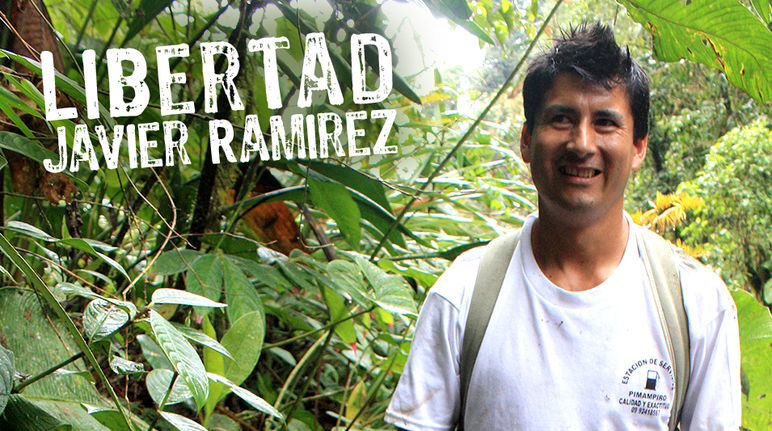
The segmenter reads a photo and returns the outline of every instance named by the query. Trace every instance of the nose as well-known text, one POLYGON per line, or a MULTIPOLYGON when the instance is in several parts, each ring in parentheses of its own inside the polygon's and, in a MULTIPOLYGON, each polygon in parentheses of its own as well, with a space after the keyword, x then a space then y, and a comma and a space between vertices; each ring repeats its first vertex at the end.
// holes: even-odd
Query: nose
POLYGON ((585 157, 594 153, 594 135, 592 126, 588 120, 582 120, 573 127, 568 141, 566 147, 568 151, 580 157, 585 157))

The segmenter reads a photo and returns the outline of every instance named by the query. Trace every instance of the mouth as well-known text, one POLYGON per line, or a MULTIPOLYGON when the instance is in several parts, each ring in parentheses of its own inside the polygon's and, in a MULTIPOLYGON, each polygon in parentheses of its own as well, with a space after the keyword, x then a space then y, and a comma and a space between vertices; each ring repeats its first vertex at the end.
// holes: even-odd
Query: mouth
POLYGON ((597 176, 602 172, 599 169, 582 167, 571 167, 563 166, 559 168, 560 173, 564 175, 582 178, 591 178, 597 176))

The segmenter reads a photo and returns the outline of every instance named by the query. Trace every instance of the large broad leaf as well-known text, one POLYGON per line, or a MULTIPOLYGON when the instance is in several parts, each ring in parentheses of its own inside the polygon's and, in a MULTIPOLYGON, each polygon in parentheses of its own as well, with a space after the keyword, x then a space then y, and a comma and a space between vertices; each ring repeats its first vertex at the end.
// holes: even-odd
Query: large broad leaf
POLYGON ((13 379, 15 371, 13 353, 0 345, 0 413, 1 415, 8 401, 8 397, 13 389, 13 379))
POLYGON ((241 384, 252 372, 258 361, 261 352, 265 330, 265 318, 261 312, 255 311, 246 314, 233 323, 232 327, 226 333, 221 341, 222 345, 230 352, 233 359, 226 359, 224 373, 227 378, 237 384, 241 384))
POLYGON ((200 256, 201 252, 183 248, 166 251, 157 258, 153 265, 153 273, 166 276, 169 275, 173 275, 185 271, 191 268, 194 261, 200 256))
POLYGON ((83 324, 86 337, 95 341, 109 336, 129 322, 132 317, 124 310, 102 299, 95 299, 88 304, 83 315, 83 324))
MULTIPOLYGON (((198 295, 201 295, 215 301, 219 301, 222 294, 223 270, 220 257, 216 255, 204 255, 195 260, 186 274, 185 280, 187 290, 198 295)), ((209 308, 197 308, 195 312, 206 315, 210 310, 209 308)))
POLYGON ((223 377, 212 373, 208 373, 209 378, 219 383, 226 385, 232 390, 234 394, 253 407, 260 411, 271 415, 283 421, 284 416, 270 404, 260 397, 245 389, 240 387, 234 383, 223 377))
POLYGON ((230 354, 224 346, 223 346, 214 339, 204 333, 184 325, 174 324, 175 327, 187 338, 192 341, 208 348, 228 358, 232 358, 230 354))
POLYGON ((153 369, 174 369, 164 355, 162 351, 155 341, 150 337, 143 334, 137 335, 137 340, 139 343, 144 357, 153 369))
POLYGON ((140 419, 136 415, 132 417, 132 429, 130 430, 127 427, 120 412, 116 410, 94 406, 84 403, 83 406, 91 417, 106 427, 111 431, 147 431, 148 425, 140 419))
POLYGON ((190 345, 185 336, 181 333, 170 323, 154 310, 150 310, 150 321, 152 329, 158 344, 171 365, 193 394, 193 398, 199 407, 203 406, 208 396, 208 381, 204 367, 195 349, 190 345))
POLYGON ((742 4, 736 0, 693 0, 689 1, 655 0, 619 0, 627 9, 633 19, 650 31, 653 37, 655 55, 661 60, 673 62, 683 58, 705 64, 723 71, 730 82, 759 101, 772 101, 772 32, 742 4))
POLYGON ((10 396, 8 404, 2 416, 0 416, 0 429, 18 431, 68 431, 72 430, 72 426, 62 422, 28 400, 21 396, 15 394, 10 396))
MULTIPOLYGON (((68 358, 80 351, 67 332, 62 330, 62 323, 53 315, 46 315, 39 299, 32 290, 0 289, 0 331, 4 343, 14 354, 14 364, 16 372, 34 376, 68 358)), ((65 418, 68 410, 72 411, 71 405, 83 402, 95 405, 101 405, 105 403, 92 383, 78 375, 61 373, 55 373, 24 388, 24 396, 38 405, 43 405, 47 401, 55 403, 62 399, 61 408, 46 404, 46 409, 53 415, 59 418, 65 418)), ((88 369, 81 359, 63 368, 68 371, 82 371, 88 369)), ((78 408, 72 413, 76 415, 82 409, 78 408)), ((65 419, 72 423, 78 420, 69 418, 65 419)), ((82 416, 89 418, 84 410, 82 416)))
MULTIPOLYGON (((158 369, 150 372, 146 378, 146 386, 151 397, 156 404, 159 406, 169 390, 170 385, 174 375, 173 371, 165 369, 158 369)), ((178 378, 175 382, 171 391, 166 401, 167 405, 177 404, 191 398, 193 394, 185 383, 178 378)))
POLYGON ((152 295, 152 300, 150 306, 154 304, 168 304, 185 305, 201 307, 218 308, 227 307, 227 304, 213 301, 207 298, 193 293, 177 289, 161 288, 154 291, 152 295))
POLYGON ((309 178, 308 181, 310 194, 313 201, 317 206, 324 210, 326 214, 336 221, 338 227, 347 241, 353 248, 358 249, 361 237, 360 214, 359 208, 352 198, 349 192, 343 184, 324 181, 319 181, 309 178))
POLYGON ((362 279, 360 270, 355 264, 341 260, 334 260, 328 264, 328 272, 330 277, 334 284, 330 287, 341 294, 348 299, 353 300, 360 305, 366 308, 370 306, 371 300, 367 288, 362 279))
POLYGON ((222 258, 223 278, 226 297, 228 305, 227 311, 228 317, 231 323, 235 322, 243 316, 252 312, 258 312, 264 321, 264 312, 262 302, 257 291, 241 269, 229 258, 222 258))
POLYGON ((197 423, 183 416, 174 413, 166 412, 160 412, 161 416, 178 430, 181 431, 208 431, 204 427, 197 423))
POLYGON ((358 256, 355 261, 362 271, 368 281, 375 291, 375 302, 382 308, 393 313, 412 315, 417 315, 417 308, 412 296, 412 290, 406 285, 401 277, 389 274, 380 268, 363 258, 358 256))
POLYGON ((744 290, 731 291, 737 307, 742 355, 743 389, 744 396, 742 418, 744 427, 753 430, 771 429, 772 423, 772 360, 772 316, 767 308, 757 302, 753 296, 744 290))

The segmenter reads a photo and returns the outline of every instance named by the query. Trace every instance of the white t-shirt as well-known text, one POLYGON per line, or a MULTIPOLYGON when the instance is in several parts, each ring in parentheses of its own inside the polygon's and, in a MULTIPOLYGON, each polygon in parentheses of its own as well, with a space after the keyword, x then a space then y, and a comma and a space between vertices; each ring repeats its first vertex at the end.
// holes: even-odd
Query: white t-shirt
MULTIPOLYGON (((530 216, 523 227, 522 238, 512 258, 480 349, 470 382, 465 419, 465 430, 667 430, 674 385, 671 363, 650 288, 645 285, 645 271, 633 233, 629 236, 625 252, 617 269, 605 282, 587 291, 571 292, 557 287, 543 275, 532 255, 530 235, 535 216, 530 216)), ((419 317, 409 357, 386 414, 386 421, 409 430, 452 430, 460 411, 459 359, 466 319, 483 247, 463 253, 438 280, 427 297, 419 317)), ((739 335, 735 305, 723 282, 713 272, 681 262, 679 267, 690 335, 691 375, 682 414, 681 430, 738 430, 741 412, 739 335)), ((631 229, 641 229, 628 220, 631 229)))

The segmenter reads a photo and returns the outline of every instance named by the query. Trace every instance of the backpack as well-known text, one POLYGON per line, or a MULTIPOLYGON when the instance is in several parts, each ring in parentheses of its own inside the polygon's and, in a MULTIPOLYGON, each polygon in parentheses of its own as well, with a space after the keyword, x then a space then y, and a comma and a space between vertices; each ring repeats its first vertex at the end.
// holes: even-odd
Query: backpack
MULTIPOLYGON (((683 301, 678 265, 678 256, 686 255, 660 236, 644 228, 634 228, 639 251, 643 259, 648 284, 652 291, 657 308, 669 355, 673 360, 673 370, 675 382, 675 388, 668 430, 673 431, 677 429, 689 379, 690 368, 688 323, 683 301)), ((520 229, 490 241, 484 253, 478 271, 465 328, 460 359, 461 410, 458 429, 463 430, 464 415, 468 390, 472 371, 507 269, 521 235, 520 229)))

